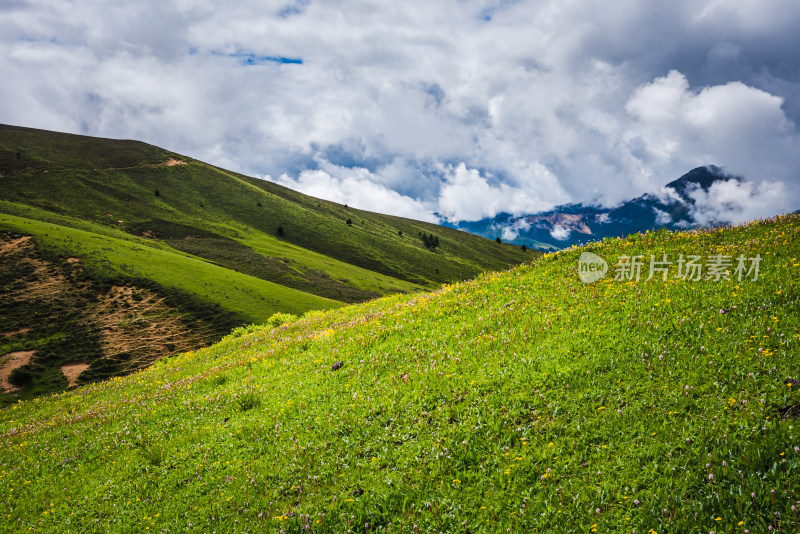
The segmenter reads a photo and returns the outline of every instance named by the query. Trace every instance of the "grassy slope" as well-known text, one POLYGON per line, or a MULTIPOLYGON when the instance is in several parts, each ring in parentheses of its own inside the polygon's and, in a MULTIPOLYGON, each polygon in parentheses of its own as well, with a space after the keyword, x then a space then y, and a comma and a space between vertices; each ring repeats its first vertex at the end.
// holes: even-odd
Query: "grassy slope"
POLYGON ((0 230, 13 230, 34 237, 40 247, 50 254, 78 257, 86 269, 96 274, 98 278, 114 278, 125 277, 146 279, 166 288, 177 288, 202 297, 252 322, 263 323, 273 314, 279 311, 300 314, 310 309, 327 309, 339 307, 340 303, 298 291, 214 265, 199 259, 176 253, 166 247, 156 247, 142 239, 136 239, 119 232, 115 235, 107 229, 102 234, 9 215, 0 214, 0 230))
MULTIPOLYGON (((156 290, 184 313, 200 310, 206 315, 216 315, 217 332, 230 324, 263 323, 275 312, 299 314, 316 309, 328 309, 389 294, 417 292, 438 286, 440 282, 471 277, 484 270, 504 268, 531 256, 512 246, 502 246, 474 236, 415 221, 359 211, 309 197, 270 183, 225 171, 140 142, 109 140, 0 125, 0 231, 33 235, 38 250, 59 265, 68 257, 80 257, 81 265, 99 288, 113 284, 156 290), (425 248, 417 232, 441 234, 442 246, 434 252, 425 248), (284 227, 284 236, 276 236, 278 226, 284 227)), ((100 366, 85 375, 97 379, 114 375, 119 366, 108 364, 116 355, 97 358, 97 342, 85 342, 47 351, 49 355, 67 354, 100 366)), ((35 356, 32 369, 43 369, 22 396, 44 391, 41 384, 51 384, 50 391, 62 390, 64 381, 57 366, 63 358, 46 357, 41 349, 35 356)), ((14 347, 41 348, 41 339, 13 333, 21 327, 0 322, 0 336, 14 335, 14 347)), ((45 302, 21 302, 23 307, 48 315, 45 302)), ((6 394, 0 404, 13 398, 6 394)))
MULTIPOLYGON (((208 250, 216 262, 235 268, 240 259, 229 245, 233 241, 265 255, 279 252, 297 274, 291 277, 274 264, 273 281, 335 299, 341 283, 368 294, 351 296, 350 301, 400 291, 406 291, 472 277, 482 271, 506 268, 531 257, 514 246, 500 245, 465 233, 422 222, 367 212, 312 198, 268 182, 232 173, 143 143, 92 138, 0 125, 0 171, 4 174, 0 200, 7 200, 6 210, 29 206, 139 233, 150 229, 158 236, 174 232, 176 224, 203 232, 211 238, 193 252, 208 250), (418 233, 438 233, 443 244, 434 252, 424 248, 418 233), (162 165, 170 158, 178 158, 188 164, 171 166, 162 165), (278 225, 285 229, 284 237, 275 236, 278 225)), ((180 246, 175 239, 168 244, 180 246)))
MULTIPOLYGON (((0 389, 0 406, 66 389, 69 385, 60 367, 68 362, 83 361, 90 366, 79 377, 80 382, 85 383, 133 372, 160 358, 211 345, 242 323, 242 317, 198 299, 154 286, 126 288, 109 283, 98 283, 95 277, 88 277, 81 262, 55 258, 52 254, 42 254, 31 239, 19 234, 0 232, 0 355, 18 351, 35 351, 29 363, 16 371, 14 381, 22 390, 7 394, 5 386, 0 389)), ((0 356, 0 372, 5 375, 4 363, 11 358, 0 356)))
POLYGON ((301 532, 308 522, 310 532, 504 532, 727 532, 797 532, 800 479, 800 393, 782 380, 798 377, 800 216, 731 229, 681 234, 655 233, 590 246, 613 265, 620 255, 739 254, 763 256, 759 281, 603 281, 587 286, 577 280, 576 266, 581 250, 567 250, 513 270, 446 287, 427 295, 395 296, 308 317, 279 328, 239 332, 211 348, 167 359, 140 373, 44 399, 20 403, 0 412, 0 515, 5 528, 59 532, 168 530, 301 532))

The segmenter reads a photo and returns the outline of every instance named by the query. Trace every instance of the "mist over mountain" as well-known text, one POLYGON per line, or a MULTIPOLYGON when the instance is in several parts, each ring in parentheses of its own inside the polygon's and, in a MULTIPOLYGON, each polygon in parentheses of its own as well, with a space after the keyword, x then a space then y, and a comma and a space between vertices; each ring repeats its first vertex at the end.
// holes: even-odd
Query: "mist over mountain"
POLYGON ((549 211, 519 216, 506 213, 472 222, 461 222, 450 226, 489 238, 500 237, 503 241, 544 250, 555 250, 608 237, 620 237, 633 233, 662 228, 673 230, 743 221, 758 202, 753 200, 780 193, 777 191, 770 191, 727 173, 715 164, 696 168, 668 183, 655 193, 647 193, 614 207, 604 207, 581 203, 564 204, 549 211))

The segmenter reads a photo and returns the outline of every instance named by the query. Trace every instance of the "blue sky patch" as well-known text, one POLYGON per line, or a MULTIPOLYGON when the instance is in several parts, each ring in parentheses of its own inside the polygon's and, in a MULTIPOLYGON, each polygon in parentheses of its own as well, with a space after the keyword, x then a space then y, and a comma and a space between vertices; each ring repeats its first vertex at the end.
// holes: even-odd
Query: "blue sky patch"
POLYGON ((228 53, 216 51, 213 51, 212 54, 217 55, 222 55, 239 59, 242 65, 251 66, 263 65, 271 63, 286 64, 303 64, 303 60, 300 58, 293 58, 281 56, 273 56, 261 55, 249 52, 240 52, 228 53))
POLYGON ((310 0, 297 0, 292 3, 284 7, 278 12, 278 16, 282 18, 288 18, 294 15, 302 14, 308 6, 310 4, 310 0))

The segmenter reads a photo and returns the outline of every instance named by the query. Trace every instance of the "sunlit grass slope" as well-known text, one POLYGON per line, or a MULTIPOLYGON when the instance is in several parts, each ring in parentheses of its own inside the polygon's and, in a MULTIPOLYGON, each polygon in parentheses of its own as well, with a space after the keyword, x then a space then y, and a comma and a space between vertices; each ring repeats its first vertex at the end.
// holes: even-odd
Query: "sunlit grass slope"
POLYGON ((176 251, 166 246, 155 244, 112 229, 98 229, 96 225, 84 224, 87 230, 73 228, 0 213, 0 230, 10 230, 33 236, 41 248, 51 255, 79 257, 85 269, 100 279, 147 280, 167 289, 180 290, 203 298, 240 317, 244 322, 265 323, 272 314, 282 312, 301 314, 312 309, 327 309, 341 307, 342 303, 286 287, 228 269, 176 251))
POLYGON ((22 217, 24 209, 35 208, 43 219, 52 214, 123 230, 215 262, 219 265, 301 291, 344 302, 360 302, 382 295, 436 287, 442 283, 471 278, 483 271, 503 269, 530 259, 532 252, 433 224, 364 211, 304 195, 270 182, 230 172, 145 143, 94 138, 12 126, 0 126, 0 211, 22 217), (424 246, 421 235, 433 233, 440 237, 440 247, 433 249, 424 246))
POLYGON ((659 532, 799 532, 800 384, 785 379, 800 379, 798 293, 800 258, 800 217, 790 216, 734 228, 680 234, 652 233, 546 256, 529 265, 442 288, 430 294, 390 297, 329 312, 316 313, 281 327, 241 329, 213 347, 163 360, 140 373, 47 398, 23 402, 0 412, 0 519, 7 530, 61 532, 409 532, 659 532), (762 257, 758 279, 678 280, 620 281, 610 277, 590 285, 578 280, 578 257, 588 249, 609 261, 611 275, 620 256, 725 256, 762 257))

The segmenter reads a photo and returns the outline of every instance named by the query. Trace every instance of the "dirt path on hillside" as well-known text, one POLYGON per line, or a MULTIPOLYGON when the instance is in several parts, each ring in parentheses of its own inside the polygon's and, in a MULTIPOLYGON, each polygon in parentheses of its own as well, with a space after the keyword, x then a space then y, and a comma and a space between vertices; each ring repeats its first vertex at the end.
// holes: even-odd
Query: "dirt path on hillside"
POLYGON ((22 390, 9 382, 8 379, 13 371, 29 362, 35 351, 20 351, 12 352, 0 357, 0 387, 8 393, 15 393, 22 390))
POLYGON ((70 387, 78 385, 78 379, 81 373, 90 367, 90 365, 84 361, 80 360, 64 363, 60 368, 65 377, 68 381, 70 387))
POLYGON ((156 167, 160 167, 165 166, 170 167, 178 165, 187 165, 188 162, 174 158, 170 158, 165 161, 158 163, 141 163, 137 165, 122 167, 110 167, 105 170, 125 170, 143 168, 156 167))

